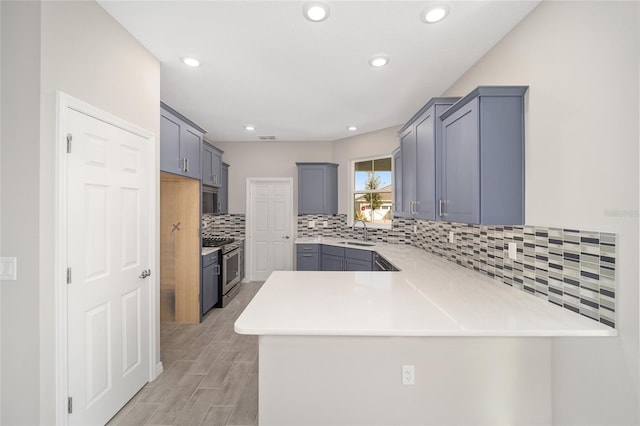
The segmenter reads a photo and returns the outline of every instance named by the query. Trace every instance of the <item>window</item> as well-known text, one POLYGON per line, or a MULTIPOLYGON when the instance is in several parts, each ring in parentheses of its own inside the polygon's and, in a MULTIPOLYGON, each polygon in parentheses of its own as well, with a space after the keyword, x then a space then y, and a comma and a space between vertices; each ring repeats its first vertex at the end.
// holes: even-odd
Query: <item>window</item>
POLYGON ((353 163, 353 181, 354 183, 352 192, 353 208, 353 221, 361 219, 370 224, 385 226, 390 226, 393 214, 391 206, 393 201, 392 170, 392 157, 383 157, 371 159, 355 161, 353 163))

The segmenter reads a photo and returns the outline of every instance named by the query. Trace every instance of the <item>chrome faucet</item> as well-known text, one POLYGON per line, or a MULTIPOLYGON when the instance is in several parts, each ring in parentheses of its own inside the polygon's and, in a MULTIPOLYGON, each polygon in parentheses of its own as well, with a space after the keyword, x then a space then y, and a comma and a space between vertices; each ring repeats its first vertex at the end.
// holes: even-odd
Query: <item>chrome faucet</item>
POLYGON ((366 223, 365 221, 361 219, 358 219, 354 221, 353 225, 352 230, 355 231, 356 225, 358 222, 362 222, 364 227, 363 237, 363 241, 367 241, 368 237, 367 236, 367 230, 366 223))

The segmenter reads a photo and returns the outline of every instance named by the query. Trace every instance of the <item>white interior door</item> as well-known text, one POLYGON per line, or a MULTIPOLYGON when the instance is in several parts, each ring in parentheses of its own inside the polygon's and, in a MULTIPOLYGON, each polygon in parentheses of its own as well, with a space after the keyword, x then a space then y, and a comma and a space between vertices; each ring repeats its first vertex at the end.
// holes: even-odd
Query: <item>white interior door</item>
POLYGON ((292 180, 277 180, 273 181, 261 180, 249 180, 249 233, 248 238, 249 246, 250 279, 256 281, 265 281, 274 270, 291 270, 293 265, 292 242, 292 180))
POLYGON ((68 418, 70 424, 103 425, 147 382, 149 375, 149 280, 141 277, 150 264, 149 235, 150 230, 148 177, 145 163, 149 142, 142 137, 73 110, 69 110, 69 132, 72 136, 72 150, 68 155, 67 180, 67 256, 72 278, 67 291, 68 333, 68 392, 73 401, 73 408, 68 418))

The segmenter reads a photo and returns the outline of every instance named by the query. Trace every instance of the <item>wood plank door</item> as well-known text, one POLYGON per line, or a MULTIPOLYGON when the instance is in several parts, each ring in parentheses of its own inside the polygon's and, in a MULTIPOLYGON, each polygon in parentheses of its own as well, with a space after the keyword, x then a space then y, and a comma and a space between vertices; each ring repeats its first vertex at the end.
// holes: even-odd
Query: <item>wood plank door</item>
POLYGON ((250 281, 265 281, 274 270, 293 270, 292 236, 292 180, 270 181, 253 180, 249 184, 249 233, 248 237, 249 247, 250 281))
POLYGON ((67 179, 67 257, 70 268, 70 282, 67 293, 68 335, 68 392, 73 401, 73 409, 68 418, 70 424, 86 425, 105 424, 149 379, 149 290, 150 280, 143 277, 150 266, 150 249, 148 244, 150 232, 150 196, 147 165, 148 141, 140 136, 74 110, 69 110, 69 132, 72 137, 72 148, 68 156, 67 179))

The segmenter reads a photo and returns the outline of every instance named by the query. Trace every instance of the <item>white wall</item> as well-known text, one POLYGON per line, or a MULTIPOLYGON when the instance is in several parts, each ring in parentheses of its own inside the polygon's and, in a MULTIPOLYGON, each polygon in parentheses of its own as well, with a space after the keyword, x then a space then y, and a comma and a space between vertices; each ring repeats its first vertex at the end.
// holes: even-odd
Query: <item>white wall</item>
POLYGON ((12 138, 7 138, 3 127, 2 185, 3 207, 2 242, 3 255, 18 255, 20 281, 2 285, 2 413, 1 424, 54 424, 54 294, 53 290, 54 218, 54 159, 55 91, 60 90, 159 135, 160 63, 95 2, 2 2, 2 32, 3 111, 7 101, 15 112, 12 138), (21 13, 29 9, 32 13, 19 21, 6 13, 14 8, 21 13), (5 96, 5 79, 10 86, 25 89, 12 97, 5 96), (21 111, 15 102, 26 97, 30 102, 29 110, 21 111), (25 56, 38 63, 28 64, 14 63, 14 59, 25 56), (20 44, 20 50, 5 51, 9 41, 20 44), (4 73, 13 66, 17 71, 8 76, 4 73), (4 26, 8 20, 12 28, 4 26))
POLYGON ((297 169, 296 162, 332 162, 332 142, 246 141, 247 142, 230 141, 226 142, 221 141, 212 143, 224 151, 223 161, 229 164, 229 213, 236 213, 246 214, 246 177, 292 177, 294 181, 294 216, 297 215, 297 169))
POLYGON ((304 142, 286 141, 248 141, 244 142, 232 141, 220 141, 212 143, 224 151, 223 161, 229 164, 229 213, 245 213, 246 207, 246 177, 294 177, 294 215, 297 215, 297 171, 296 162, 338 162, 339 213, 347 213, 349 205, 349 173, 351 160, 377 156, 389 155, 400 144, 396 133, 401 126, 396 126, 334 141, 304 142))
POLYGON ((399 146, 399 140, 397 133, 401 125, 393 127, 387 128, 355 136, 334 141, 333 144, 333 162, 340 164, 338 171, 339 192, 338 205, 338 212, 347 215, 351 207, 350 179, 351 161, 370 157, 390 155, 393 150, 399 146))
POLYGON ((478 85, 524 84, 530 86, 527 97, 526 130, 526 224, 598 231, 615 232, 618 237, 617 270, 617 327, 620 334, 618 338, 596 339, 555 339, 553 347, 554 424, 638 424, 639 365, 638 222, 639 66, 638 2, 543 2, 517 27, 462 76, 444 95, 464 95, 478 85))
POLYGON ((38 331, 39 311, 38 291, 39 255, 37 249, 39 225, 39 202, 38 195, 39 181, 38 164, 40 157, 39 151, 40 65, 40 5, 36 2, 4 2, 0 3, 2 10, 1 30, 2 98, 1 171, 0 184, 2 212, 1 235, 1 256, 18 257, 17 281, 4 281, 0 284, 2 325, 0 335, 2 352, 1 357, 2 397, 0 405, 2 413, 1 424, 39 424, 39 336, 38 331))

